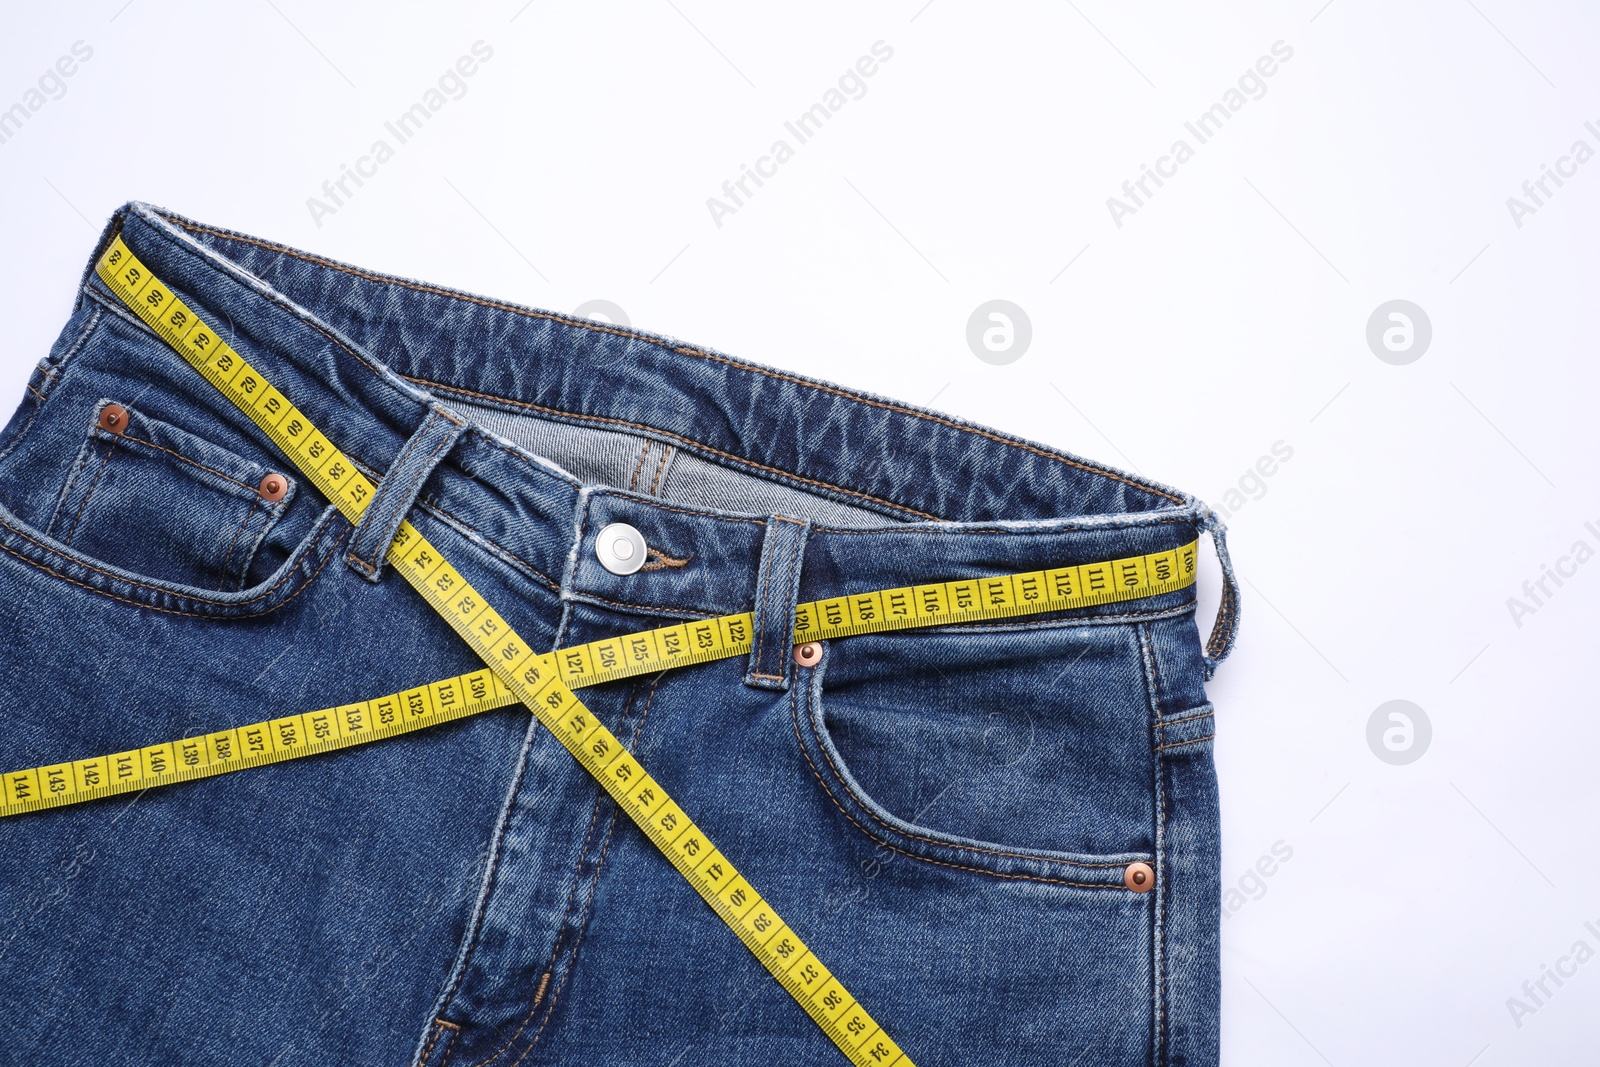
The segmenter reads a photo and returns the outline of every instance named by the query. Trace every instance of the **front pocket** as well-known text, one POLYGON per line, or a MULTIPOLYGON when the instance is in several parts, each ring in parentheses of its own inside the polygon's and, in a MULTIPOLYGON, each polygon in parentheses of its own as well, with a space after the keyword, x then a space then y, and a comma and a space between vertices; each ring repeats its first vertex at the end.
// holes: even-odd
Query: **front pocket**
POLYGON ((248 587, 258 554, 292 502, 298 488, 293 478, 246 459, 182 429, 105 397, 89 414, 87 436, 68 471, 45 533, 74 551, 131 572, 171 583, 223 593, 248 587), (110 410, 117 418, 100 416, 110 410))
POLYGON ((1153 861, 1153 794, 1148 705, 1137 641, 1129 626, 1090 625, 857 636, 829 643, 823 662, 796 678, 793 706, 796 735, 817 781, 850 824, 888 849, 928 861, 990 874, 1094 888, 1121 888, 1128 863, 1153 861))

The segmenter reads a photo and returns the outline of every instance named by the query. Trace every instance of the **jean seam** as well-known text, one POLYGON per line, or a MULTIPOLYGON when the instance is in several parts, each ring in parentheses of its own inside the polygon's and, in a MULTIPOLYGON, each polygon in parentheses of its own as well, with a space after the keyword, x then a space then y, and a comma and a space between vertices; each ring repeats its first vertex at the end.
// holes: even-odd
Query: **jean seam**
MULTIPOLYGON (((614 838, 619 819, 617 811, 613 811, 611 821, 597 861, 594 876, 596 885, 587 905, 582 925, 569 951, 573 961, 564 975, 560 985, 551 992, 545 1016, 529 1042, 528 1047, 510 1067, 518 1067, 532 1051, 553 1016, 560 995, 576 967, 576 955, 593 914, 593 894, 598 891, 598 881, 603 872, 605 859, 614 838)), ((644 707, 630 737, 632 743, 629 752, 636 750, 658 686, 665 677, 665 671, 657 674, 650 686, 644 707)), ((599 803, 605 799, 603 791, 599 803)))
MULTIPOLYGON (((212 618, 204 612, 180 610, 122 596, 63 574, 43 563, 23 555, 10 546, 0 542, 0 549, 21 561, 55 577, 93 593, 132 606, 184 617, 212 618)), ((339 535, 327 556, 304 582, 272 607, 256 612, 222 616, 226 619, 240 619, 261 617, 276 611, 296 597, 313 583, 332 558, 348 533, 339 535)), ((274 591, 302 568, 297 568, 274 585, 273 589, 242 603, 254 602, 274 591)), ((184 600, 198 600, 191 596, 162 590, 162 595, 184 600)), ((138 585, 125 578, 113 577, 114 581, 138 585)))
MULTIPOLYGON (((255 513, 256 502, 252 501, 248 506, 244 517, 231 538, 220 566, 223 573, 216 591, 221 593, 229 578, 228 565, 240 537, 248 526, 255 513)), ((252 550, 247 558, 241 576, 241 582, 247 573, 249 560, 255 555, 252 550)))
POLYGON ((1214 717, 1214 710, 1209 710, 1199 714, 1173 719, 1162 718, 1157 720, 1157 730, 1181 723, 1193 721, 1210 717, 1214 717))
MULTIPOLYGON (((49 397, 34 390, 30 384, 28 388, 38 400, 13 438, 0 452, 1 463, 18 447, 25 441, 49 397)), ((88 343, 103 317, 103 312, 98 305, 56 365, 62 368, 88 343)), ((36 367, 53 384, 47 388, 54 393, 55 375, 42 363, 36 367)))
POLYGON ((631 491, 636 490, 638 476, 645 460, 654 446, 655 441, 647 439, 637 459, 631 474, 627 488, 631 491))
POLYGON ((520 308, 482 298, 363 271, 282 246, 163 215, 163 220, 194 232, 209 233, 227 240, 236 240, 369 280, 474 303, 489 308, 522 316, 560 322, 565 325, 635 340, 684 355, 719 362, 740 372, 757 374, 806 389, 893 412, 991 440, 1128 486, 1141 492, 1182 504, 1182 500, 1160 489, 1106 468, 1079 460, 950 419, 757 366, 691 346, 667 346, 657 339, 633 332, 520 308))
POLYGON ((1166 939, 1168 914, 1171 906, 1169 887, 1170 877, 1166 862, 1166 830, 1169 814, 1167 790, 1164 784, 1165 759, 1159 755, 1160 747, 1153 743, 1161 727, 1161 708, 1160 685, 1149 624, 1139 624, 1137 630, 1152 732, 1152 781, 1157 893, 1152 935, 1152 984, 1154 1016, 1152 1020, 1153 1062, 1159 1067, 1167 1063, 1169 1052, 1170 985, 1166 939))
MULTIPOLYGON (((135 444, 155 449, 168 454, 181 461, 196 467, 244 489, 251 494, 259 497, 258 487, 239 480, 225 473, 184 455, 176 450, 136 436, 128 432, 114 436, 112 444, 119 439, 133 442, 135 444)), ((92 434, 95 428, 91 427, 92 434)))
MULTIPOLYGON (((1019 879, 1093 889, 1114 889, 1123 888, 1120 884, 1104 883, 1084 883, 1046 876, 1021 873, 1003 873, 980 867, 940 860, 903 849, 861 823, 844 807, 812 759, 801 736, 798 691, 801 687, 797 678, 797 684, 791 688, 791 707, 794 732, 802 754, 813 774, 839 812, 861 832, 884 847, 919 861, 1005 879, 1019 879)), ((1127 866, 1123 863, 1086 863, 991 850, 976 849, 935 840, 885 826, 886 830, 898 836, 921 841, 932 846, 956 851, 979 852, 1049 864, 1057 864, 1088 869, 1111 869, 1127 866)), ((859 800, 843 783, 824 749, 823 754, 842 789, 859 804, 859 800)), ((884 825, 871 811, 863 806, 863 811, 874 820, 884 825)), ((809 727, 815 732, 815 726, 812 722, 809 727)))
POLYGON ((574 412, 526 401, 517 400, 415 376, 401 375, 404 380, 428 389, 468 396, 574 421, 624 426, 669 438, 692 451, 702 451, 781 478, 868 501, 874 504, 928 520, 939 521, 939 516, 877 497, 864 492, 847 488, 758 462, 682 435, 647 424, 613 417, 574 412))
MULTIPOLYGON (((434 468, 436 457, 449 446, 453 445, 459 436, 459 431, 441 438, 427 458, 419 467, 414 476, 402 495, 401 499, 413 499, 413 494, 419 485, 434 468)), ((403 458, 412 447, 412 443, 421 435, 417 432, 407 444, 407 449, 402 451, 401 457, 397 457, 395 464, 396 469, 403 458)), ((375 572, 378 568, 364 560, 359 560, 375 572)), ((382 555, 377 558, 381 563, 382 555)), ((403 510, 401 514, 402 522, 404 514, 403 510)), ((379 493, 382 487, 380 480, 379 493)), ((357 532, 358 538, 360 533, 359 528, 357 532)), ((352 549, 356 548, 352 543, 352 549)), ((371 509, 369 504, 369 514, 371 509)))
POLYGON ((95 440, 91 437, 86 437, 68 470, 67 476, 57 495, 49 517, 42 532, 46 537, 55 538, 54 530, 61 520, 63 511, 72 495, 72 490, 94 451, 93 446, 95 440))
MULTIPOLYGON (((557 925, 556 943, 542 974, 554 973, 563 955, 574 960, 546 1002, 538 994, 515 1032, 500 1048, 485 1058, 474 1063, 471 1067, 486 1067, 507 1053, 541 1006, 545 1007, 545 1017, 530 1039, 528 1047, 511 1067, 520 1064, 538 1041, 568 980, 592 910, 592 896, 586 907, 586 914, 579 932, 570 945, 563 945, 561 935, 571 915, 581 880, 582 870, 607 796, 602 790, 596 798, 589 826, 574 869, 568 897, 564 905, 562 918, 557 925)), ((617 812, 613 809, 592 877, 597 883, 615 831, 617 812)), ((663 675, 658 673, 647 692, 645 705, 631 735, 635 746, 663 675)), ((618 725, 620 730, 639 691, 636 682, 624 707, 624 714, 618 725)))
POLYGON ((65 546, 70 547, 88 504, 96 490, 115 453, 115 444, 108 444, 106 454, 84 494, 81 500, 71 526, 61 539, 65 546))
POLYGON ((1212 733, 1182 741, 1163 744, 1155 747, 1153 751, 1162 751, 1188 745, 1197 744, 1211 740, 1215 737, 1215 733, 1212 733))
MULTIPOLYGON (((447 1029, 458 1035, 460 1029, 459 1025, 436 1017, 433 1024, 434 1034, 420 1055, 420 1067, 429 1067, 427 1062, 440 1038, 447 1029)), ((445 1057, 438 1067, 445 1067, 453 1051, 454 1045, 454 1036, 445 1057)))
POLYGON ((676 450, 674 446, 664 445, 661 458, 658 462, 655 475, 652 484, 649 495, 653 497, 656 496, 661 486, 663 476, 668 466, 669 462, 676 450))
MULTIPOLYGON (((223 608, 229 608, 254 603, 268 597, 293 576, 293 571, 285 575, 271 588, 243 601, 230 603, 184 593, 114 574, 91 564, 85 560, 66 557, 59 551, 30 536, 24 531, 0 518, 0 529, 4 529, 23 540, 54 556, 60 557, 115 582, 119 582, 181 600, 223 608)), ((8 548, 15 555, 59 577, 68 578, 47 565, 30 560, 8 548)), ((176 612, 180 614, 201 614, 197 612, 176 612)), ((340 541, 346 536, 341 534, 340 541)))

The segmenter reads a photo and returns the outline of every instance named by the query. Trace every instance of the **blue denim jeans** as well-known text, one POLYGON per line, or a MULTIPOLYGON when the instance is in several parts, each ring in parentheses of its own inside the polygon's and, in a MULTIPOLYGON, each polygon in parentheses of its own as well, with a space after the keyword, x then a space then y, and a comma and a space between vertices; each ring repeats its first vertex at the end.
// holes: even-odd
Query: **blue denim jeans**
MULTIPOLYGON (((752 655, 584 690, 588 702, 918 1064, 1214 1065, 1218 1023, 1218 812, 1205 678, 1231 644, 1238 603, 1229 572, 1211 640, 1198 636, 1192 590, 1016 621, 843 639, 802 667, 785 643, 795 603, 876 589, 1169 551, 1218 526, 1194 497, 1008 435, 663 338, 376 274, 132 203, 111 221, 134 252, 373 477, 407 489, 391 499, 523 635, 549 648, 753 608, 758 641, 752 655), (648 546, 643 568, 620 576, 597 559, 596 534, 611 522, 635 526, 648 546), (1123 872, 1136 861, 1154 868, 1154 891, 1129 890, 1123 872)), ((0 821, 0 1063, 329 1065, 842 1064, 844 1058, 545 730, 515 706, 378 744, 0 821)), ((400 690, 478 667, 465 645, 382 560, 382 539, 343 520, 241 414, 86 272, 69 321, 0 438, 0 745, 5 770, 97 755, 400 690), (127 411, 120 431, 100 417, 111 403, 127 411)))

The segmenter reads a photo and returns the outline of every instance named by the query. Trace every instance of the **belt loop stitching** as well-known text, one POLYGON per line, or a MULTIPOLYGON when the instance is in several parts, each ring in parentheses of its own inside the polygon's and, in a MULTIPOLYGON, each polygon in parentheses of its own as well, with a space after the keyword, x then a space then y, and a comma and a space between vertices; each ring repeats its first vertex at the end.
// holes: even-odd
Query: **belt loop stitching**
POLYGON ((1221 571, 1223 580, 1217 615, 1203 651, 1204 679, 1208 681, 1213 677, 1218 666, 1230 653, 1236 641, 1240 608, 1239 588, 1226 544, 1226 525, 1210 508, 1203 505, 1198 529, 1211 535, 1221 571))
POLYGON ((436 405, 409 438, 379 483, 373 498, 356 526, 347 562, 353 570, 374 583, 380 579, 389 545, 418 497, 422 485, 459 439, 466 425, 465 421, 436 405), (431 439, 434 445, 425 457, 416 458, 421 446, 431 439))
POLYGON ((752 687, 786 690, 790 682, 790 660, 788 649, 793 637, 793 611, 798 593, 799 576, 810 523, 775 514, 767 522, 762 548, 752 626, 753 645, 744 682, 752 687), (778 638, 777 626, 783 627, 783 639, 778 638))

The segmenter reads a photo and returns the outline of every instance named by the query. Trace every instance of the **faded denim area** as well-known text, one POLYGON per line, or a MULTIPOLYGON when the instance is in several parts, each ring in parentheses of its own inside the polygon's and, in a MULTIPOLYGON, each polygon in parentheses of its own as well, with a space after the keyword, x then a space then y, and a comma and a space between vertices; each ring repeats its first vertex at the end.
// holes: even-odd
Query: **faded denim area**
MULTIPOLYGON (((405 513, 517 630, 544 649, 684 620, 754 610, 758 647, 748 656, 587 689, 581 695, 918 1064, 1214 1065, 1217 1053, 1218 818, 1205 678, 1230 647, 1238 610, 1230 572, 1216 631, 1202 647, 1191 590, 1019 621, 835 640, 811 667, 788 655, 794 603, 928 581, 973 578, 1168 550, 1220 529, 1192 496, 997 432, 665 339, 376 274, 132 204, 111 221, 133 252, 376 479, 406 476, 405 513), (597 532, 617 521, 635 526, 649 547, 642 570, 617 576, 597 560, 597 532), (413 479, 406 444, 441 414, 468 425, 413 479), (1135 861, 1154 868, 1154 891, 1130 891, 1123 873, 1135 861)), ((513 708, 352 750, 0 821, 0 999, 13 1007, 0 1036, 0 1064, 456 1065, 844 1063, 844 1058, 568 755, 523 709, 513 708)), ((87 274, 71 315, 0 441, 0 752, 7 769, 107 753, 399 690, 475 668, 474 656, 403 580, 351 556, 360 539, 250 422, 87 274), (108 402, 128 411, 123 433, 96 423, 108 402), (281 500, 258 491, 272 473, 288 478, 281 500)))

